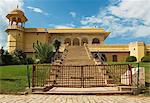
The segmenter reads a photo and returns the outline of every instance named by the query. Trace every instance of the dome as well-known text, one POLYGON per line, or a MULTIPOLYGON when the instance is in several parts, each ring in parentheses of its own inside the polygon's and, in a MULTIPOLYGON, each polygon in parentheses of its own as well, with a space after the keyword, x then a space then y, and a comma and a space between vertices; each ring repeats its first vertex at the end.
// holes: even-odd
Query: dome
POLYGON ((11 19, 12 21, 12 18, 17 17, 17 18, 21 18, 21 22, 26 22, 27 20, 26 16, 25 16, 24 12, 17 7, 17 8, 12 11, 8 14, 7 15, 6 17, 10 20, 11 19))
POLYGON ((9 13, 11 14, 15 14, 24 15, 24 12, 21 10, 17 8, 17 9, 14 10, 9 13))

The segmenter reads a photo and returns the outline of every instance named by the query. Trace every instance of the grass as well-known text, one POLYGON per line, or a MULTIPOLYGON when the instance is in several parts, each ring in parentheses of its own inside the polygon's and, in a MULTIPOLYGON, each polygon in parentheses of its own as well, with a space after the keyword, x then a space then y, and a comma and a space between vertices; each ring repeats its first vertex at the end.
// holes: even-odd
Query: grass
MULTIPOLYGON (((0 66, 0 93, 5 93, 16 92, 20 92, 24 91, 27 86, 28 86, 27 75, 27 71, 26 67, 28 66, 25 65, 13 65, 9 66, 0 66)), ((31 69, 31 66, 30 67, 31 69)))

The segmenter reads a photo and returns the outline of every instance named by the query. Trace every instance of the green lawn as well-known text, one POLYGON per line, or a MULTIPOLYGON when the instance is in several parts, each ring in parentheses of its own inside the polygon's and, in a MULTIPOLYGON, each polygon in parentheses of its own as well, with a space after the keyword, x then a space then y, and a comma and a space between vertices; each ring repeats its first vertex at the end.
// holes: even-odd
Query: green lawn
MULTIPOLYGON (((8 93, 12 92, 21 91, 19 92, 26 90, 24 89, 28 86, 27 75, 27 71, 26 67, 28 66, 24 65, 13 65, 11 66, 0 66, 0 93, 8 93)), ((30 73, 31 71, 31 65, 30 67, 30 73)))

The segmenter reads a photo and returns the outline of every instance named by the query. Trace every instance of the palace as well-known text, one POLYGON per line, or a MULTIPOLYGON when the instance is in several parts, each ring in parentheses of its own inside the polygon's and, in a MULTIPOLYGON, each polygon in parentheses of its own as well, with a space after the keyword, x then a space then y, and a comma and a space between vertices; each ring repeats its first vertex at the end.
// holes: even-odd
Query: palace
POLYGON ((128 56, 135 56, 139 62, 144 55, 150 55, 150 45, 147 45, 143 42, 134 42, 127 44, 121 45, 116 45, 106 44, 104 43, 105 39, 109 36, 110 32, 105 31, 103 28, 82 28, 60 29, 32 28, 25 28, 25 23, 28 20, 24 13, 24 12, 17 8, 11 12, 5 17, 7 17, 9 21, 9 25, 6 31, 8 34, 8 50, 11 54, 15 49, 20 49, 24 51, 28 56, 34 57, 34 53, 33 44, 38 42, 47 43, 53 43, 57 40, 61 42, 61 46, 59 51, 61 55, 68 46, 68 50, 70 50, 70 58, 79 59, 83 59, 87 58, 83 55, 86 53, 88 58, 96 58, 95 53, 99 53, 103 55, 105 59, 105 61, 112 62, 112 61, 117 62, 124 62, 128 56))

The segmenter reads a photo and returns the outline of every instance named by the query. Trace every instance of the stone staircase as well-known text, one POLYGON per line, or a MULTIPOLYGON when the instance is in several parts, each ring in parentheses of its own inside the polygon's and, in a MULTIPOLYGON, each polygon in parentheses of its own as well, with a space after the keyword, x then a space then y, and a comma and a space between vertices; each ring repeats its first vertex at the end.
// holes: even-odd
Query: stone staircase
POLYGON ((91 87, 106 86, 114 86, 112 79, 106 74, 106 70, 93 67, 92 69, 92 67, 88 68, 88 67, 83 69, 83 73, 82 75, 82 71, 80 67, 75 67, 67 68, 69 67, 65 68, 65 67, 61 69, 60 70, 57 75, 58 75, 56 79, 56 85, 62 87, 60 86, 67 87, 78 87, 76 88, 80 87, 81 89, 81 84, 83 88, 91 87), (81 78, 85 79, 82 82, 81 78), (84 82, 84 85, 81 83, 84 82))
POLYGON ((67 53, 64 59, 63 60, 62 64, 65 65, 95 65, 95 62, 90 58, 89 57, 87 52, 84 46, 68 46, 67 49, 67 53))

